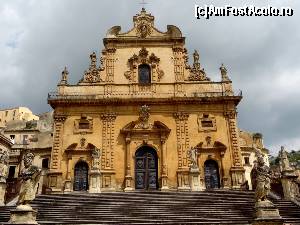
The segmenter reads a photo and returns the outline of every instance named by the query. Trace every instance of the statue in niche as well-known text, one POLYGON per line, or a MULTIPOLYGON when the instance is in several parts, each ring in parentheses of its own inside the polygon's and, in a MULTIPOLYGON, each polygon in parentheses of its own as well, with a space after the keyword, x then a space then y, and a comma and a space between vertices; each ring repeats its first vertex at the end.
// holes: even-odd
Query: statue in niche
POLYGON ((32 153, 26 153, 23 159, 24 161, 24 167, 21 172, 20 176, 21 180, 21 186, 19 194, 19 198, 17 204, 18 205, 29 205, 29 203, 35 199, 38 183, 41 173, 41 169, 36 166, 32 165, 33 160, 34 158, 34 154, 32 153))
POLYGON ((264 159, 262 154, 257 150, 256 149, 257 159, 257 164, 255 170, 256 168, 255 174, 256 172, 256 182, 255 197, 255 201, 258 202, 267 201, 268 203, 267 197, 271 189, 270 182, 272 177, 270 169, 267 165, 265 165, 264 159))
POLYGON ((197 154, 198 156, 197 148, 191 147, 193 148, 189 149, 187 153, 189 158, 190 158, 191 162, 190 167, 192 169, 198 169, 197 160, 197 154))
POLYGON ((6 183, 6 180, 8 176, 8 163, 9 157, 7 152, 6 151, 4 152, 0 152, 0 183, 6 183))

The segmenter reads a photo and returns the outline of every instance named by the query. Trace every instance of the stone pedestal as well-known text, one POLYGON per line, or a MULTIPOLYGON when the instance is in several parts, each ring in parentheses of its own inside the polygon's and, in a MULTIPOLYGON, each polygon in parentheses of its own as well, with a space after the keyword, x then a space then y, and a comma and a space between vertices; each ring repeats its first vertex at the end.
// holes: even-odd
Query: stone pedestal
POLYGON ((5 196, 6 188, 6 183, 2 182, 0 182, 0 206, 4 206, 5 204, 4 202, 5 198, 4 200, 5 196))
POLYGON ((130 175, 126 175, 125 178, 125 187, 124 192, 129 192, 134 191, 133 184, 133 180, 131 176, 130 175))
POLYGON ((64 187, 62 186, 64 185, 62 177, 62 172, 60 171, 55 171, 51 170, 47 173, 48 181, 48 188, 52 189, 51 190, 51 193, 60 193, 62 192, 64 187))
POLYGON ((278 210, 274 205, 273 203, 267 200, 263 201, 261 201, 256 203, 255 206, 255 218, 252 224, 259 225, 283 225, 283 221, 284 222, 280 215, 278 210))
POLYGON ((200 178, 200 173, 199 168, 191 168, 190 171, 190 183, 191 191, 201 191, 205 188, 201 187, 200 178))
POLYGON ((64 193, 72 192, 72 184, 71 180, 66 180, 65 182, 64 189, 64 193))
POLYGON ((100 182, 101 178, 101 174, 99 170, 92 170, 89 175, 89 193, 101 193, 101 184, 100 182))
POLYGON ((189 191, 191 190, 190 186, 189 177, 189 168, 184 168, 186 169, 181 169, 177 171, 178 185, 178 191, 189 191))
POLYGON ((162 175, 161 181, 162 179, 162 184, 161 191, 168 191, 169 190, 168 183, 168 179, 167 175, 162 175))
POLYGON ((231 173, 232 188, 235 189, 240 189, 242 183, 243 185, 245 178, 245 176, 244 178, 245 174, 245 169, 242 167, 231 167, 230 171, 231 173))
POLYGON ((9 220, 8 224, 21 224, 36 225, 38 224, 36 220, 37 211, 33 210, 30 205, 19 205, 15 210, 11 210, 10 220, 9 220))

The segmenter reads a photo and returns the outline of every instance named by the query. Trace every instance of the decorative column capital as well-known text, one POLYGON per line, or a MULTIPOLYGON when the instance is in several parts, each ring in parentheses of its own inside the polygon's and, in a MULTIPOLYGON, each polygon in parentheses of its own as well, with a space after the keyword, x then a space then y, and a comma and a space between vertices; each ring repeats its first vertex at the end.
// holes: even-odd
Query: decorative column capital
POLYGON ((64 123, 67 117, 68 116, 62 115, 54 115, 54 122, 57 123, 64 123))
POLYGON ((116 113, 112 112, 108 112, 110 113, 104 113, 100 115, 102 116, 100 116, 102 120, 107 121, 115 121, 116 117, 117 117, 116 113))
POLYGON ((175 112, 173 115, 176 120, 181 120, 179 121, 187 120, 189 116, 189 114, 184 112, 175 112))
POLYGON ((237 114, 238 113, 234 110, 229 110, 231 111, 226 111, 224 112, 224 116, 228 118, 229 119, 235 119, 237 114))

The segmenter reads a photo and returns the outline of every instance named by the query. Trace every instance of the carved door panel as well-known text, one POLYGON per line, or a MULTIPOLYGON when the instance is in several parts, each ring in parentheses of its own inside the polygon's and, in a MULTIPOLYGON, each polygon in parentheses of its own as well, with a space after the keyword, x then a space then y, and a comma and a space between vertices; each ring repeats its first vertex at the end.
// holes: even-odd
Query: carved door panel
POLYGON ((153 154, 149 152, 143 152, 145 153, 139 156, 136 156, 136 167, 135 165, 136 171, 136 189, 156 189, 157 187, 157 160, 154 154, 153 154))
POLYGON ((207 189, 219 188, 220 186, 219 179, 219 175, 218 166, 216 162, 212 160, 208 160, 210 161, 205 162, 205 184, 207 189))
POLYGON ((78 163, 77 165, 76 163, 74 174, 74 191, 86 191, 88 188, 88 168, 86 164, 84 163, 78 163))

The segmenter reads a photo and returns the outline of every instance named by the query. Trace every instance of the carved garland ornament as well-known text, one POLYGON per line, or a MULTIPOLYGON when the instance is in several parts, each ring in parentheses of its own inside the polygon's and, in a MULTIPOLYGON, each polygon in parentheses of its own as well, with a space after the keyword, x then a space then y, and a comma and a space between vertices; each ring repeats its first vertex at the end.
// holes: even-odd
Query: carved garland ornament
POLYGON ((138 66, 141 64, 148 64, 150 65, 152 69, 151 71, 152 81, 160 81, 163 76, 164 76, 164 72, 159 68, 160 58, 158 58, 153 52, 150 56, 146 48, 143 47, 139 52, 139 55, 134 54, 131 58, 128 59, 128 63, 129 67, 130 70, 125 72, 124 75, 130 82, 137 82, 137 78, 135 75, 138 71, 138 66))

